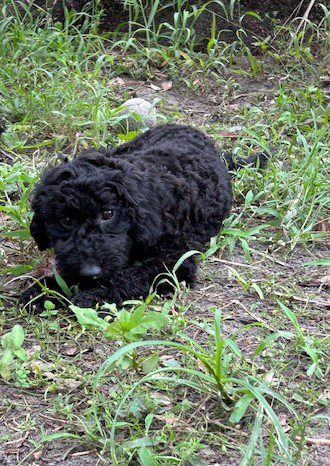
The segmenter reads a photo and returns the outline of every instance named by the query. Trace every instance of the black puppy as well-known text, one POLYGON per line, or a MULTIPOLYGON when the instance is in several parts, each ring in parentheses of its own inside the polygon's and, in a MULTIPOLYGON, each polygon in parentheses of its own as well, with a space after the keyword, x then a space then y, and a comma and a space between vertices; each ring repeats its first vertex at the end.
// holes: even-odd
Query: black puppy
MULTIPOLYGON (((124 300, 147 295, 154 278, 165 270, 165 266, 170 270, 184 252, 194 249, 202 250, 211 237, 217 234, 229 212, 232 201, 231 183, 227 167, 211 139, 193 127, 173 125, 157 126, 132 141, 114 149, 88 150, 69 163, 63 163, 46 171, 36 187, 32 204, 34 215, 31 225, 31 233, 41 250, 53 247, 59 272, 69 285, 78 284, 81 291, 73 297, 73 302, 82 307, 89 307, 104 301, 120 304, 124 300)), ((195 280, 196 267, 194 258, 185 261, 178 271, 179 279, 191 284, 195 280)), ((36 285, 26 292, 24 300, 40 291, 36 285)), ((230 168, 234 165, 229 156, 230 168)))

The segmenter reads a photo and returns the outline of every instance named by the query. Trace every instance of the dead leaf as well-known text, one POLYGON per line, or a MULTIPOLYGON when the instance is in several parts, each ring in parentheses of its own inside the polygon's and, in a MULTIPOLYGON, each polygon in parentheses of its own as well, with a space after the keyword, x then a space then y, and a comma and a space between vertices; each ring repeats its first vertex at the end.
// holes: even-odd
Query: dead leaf
POLYGON ((32 271, 28 274, 38 279, 40 279, 46 277, 50 277, 54 276, 53 269, 55 266, 55 257, 53 256, 48 256, 45 261, 39 265, 32 271))
POLYGON ((321 283, 324 287, 325 286, 329 287, 330 285, 330 275, 327 275, 322 277, 319 279, 320 285, 321 283))
POLYGON ((162 83, 161 86, 164 91, 166 91, 170 90, 173 86, 173 82, 171 81, 166 81, 162 83))
POLYGON ((56 378, 52 371, 54 369, 54 365, 52 364, 45 363, 44 361, 40 360, 32 360, 30 364, 30 366, 33 372, 40 377, 44 377, 48 379, 53 380, 56 378))
POLYGON ((47 379, 50 380, 56 380, 56 377, 52 372, 46 371, 42 373, 42 376, 47 379))
POLYGON ((18 448, 6 448, 5 446, 4 450, 3 450, 6 455, 18 455, 20 453, 20 449, 18 448))
POLYGON ((168 416, 156 415, 155 417, 160 420, 165 422, 166 424, 170 425, 174 425, 178 424, 178 419, 174 417, 170 416, 168 416))
POLYGON ((160 91, 161 89, 160 87, 151 83, 150 85, 149 83, 149 87, 155 91, 160 91))
POLYGON ((330 287, 330 275, 325 275, 327 276, 319 277, 313 277, 309 280, 301 282, 302 287, 303 286, 308 285, 313 286, 330 287))
POLYGON ((78 351, 76 347, 72 347, 68 346, 70 347, 65 347, 63 351, 62 350, 62 354, 69 355, 67 356, 72 356, 76 355, 78 351))
POLYGON ((119 77, 118 77, 111 79, 109 82, 109 84, 113 87, 123 87, 125 85, 125 81, 121 78, 119 77))
POLYGON ((39 460, 41 458, 42 454, 42 450, 38 450, 40 451, 35 452, 33 455, 36 460, 39 460))
POLYGON ((231 132, 225 131, 226 132, 221 132, 220 135, 221 136, 225 138, 238 139, 239 135, 239 134, 231 132))
POLYGON ((67 389, 71 391, 74 390, 79 387, 82 383, 80 380, 72 379, 66 379, 62 381, 61 382, 61 389, 67 389))
POLYGON ((30 348, 26 350, 26 354, 28 358, 34 355, 35 355, 41 351, 41 346, 36 344, 37 345, 34 345, 30 348))
POLYGON ((330 218, 324 218, 322 219, 321 219, 316 223, 315 228, 316 231, 320 231, 325 233, 330 231, 330 218))
POLYGON ((280 422, 281 426, 285 426, 287 424, 288 420, 288 416, 284 413, 279 413, 278 416, 278 418, 280 422))
POLYGON ((161 393, 154 391, 151 395, 151 397, 157 401, 160 405, 167 406, 171 405, 171 401, 170 398, 167 397, 161 393))

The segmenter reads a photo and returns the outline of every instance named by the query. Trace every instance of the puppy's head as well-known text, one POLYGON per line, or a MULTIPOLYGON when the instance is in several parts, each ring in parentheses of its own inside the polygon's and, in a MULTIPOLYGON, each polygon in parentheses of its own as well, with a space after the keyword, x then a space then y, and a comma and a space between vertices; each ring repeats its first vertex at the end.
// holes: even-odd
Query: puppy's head
POLYGON ((148 191, 143 188, 143 181, 126 160, 115 160, 97 151, 87 151, 73 161, 50 169, 43 175, 35 190, 32 206, 34 214, 30 230, 40 250, 53 247, 60 272, 70 283, 91 284, 91 280, 102 280, 105 275, 110 276, 112 269, 125 267, 131 262, 133 249, 139 244, 155 241, 156 231, 151 219, 147 218, 148 191))

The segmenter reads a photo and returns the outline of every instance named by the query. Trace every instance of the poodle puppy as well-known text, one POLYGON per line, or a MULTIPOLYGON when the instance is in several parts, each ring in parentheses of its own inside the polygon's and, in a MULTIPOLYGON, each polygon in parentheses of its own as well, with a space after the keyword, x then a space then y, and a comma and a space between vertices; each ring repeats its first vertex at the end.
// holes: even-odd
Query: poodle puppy
MULTIPOLYGON (((193 249, 202 250, 211 237, 218 233, 231 208, 232 200, 231 182, 227 166, 210 138, 192 127, 169 124, 153 128, 131 141, 116 148, 84 151, 71 162, 65 162, 46 171, 35 189, 32 205, 34 213, 30 230, 40 250, 53 248, 58 271, 69 285, 77 284, 80 290, 73 298, 73 302, 81 307, 89 307, 105 301, 119 304, 124 300, 146 296, 156 276, 173 266, 184 253, 193 249)), ((195 258, 189 257, 178 270, 178 278, 192 285, 196 274, 195 258)), ((41 292, 37 284, 25 292, 25 300, 41 292)), ((230 168, 234 167, 232 159, 227 153, 230 168)))

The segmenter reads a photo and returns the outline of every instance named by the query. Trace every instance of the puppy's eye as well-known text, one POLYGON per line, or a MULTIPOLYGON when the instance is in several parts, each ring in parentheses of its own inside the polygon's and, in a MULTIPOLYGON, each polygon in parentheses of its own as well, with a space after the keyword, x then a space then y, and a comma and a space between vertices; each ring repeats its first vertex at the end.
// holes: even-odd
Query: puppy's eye
POLYGON ((65 217, 60 220, 62 221, 60 221, 63 226, 67 227, 71 226, 73 221, 71 217, 65 217))
POLYGON ((102 215, 102 220, 110 220, 113 216, 113 211, 110 210, 102 212, 101 217, 102 215))

